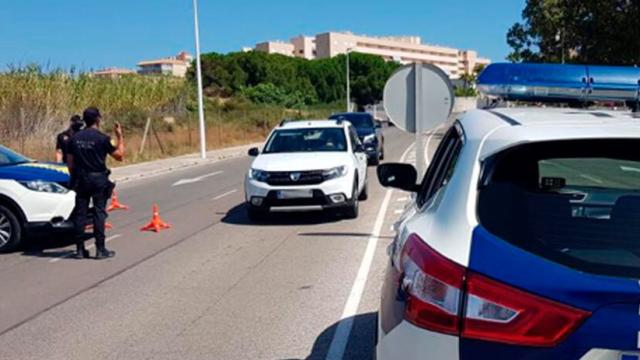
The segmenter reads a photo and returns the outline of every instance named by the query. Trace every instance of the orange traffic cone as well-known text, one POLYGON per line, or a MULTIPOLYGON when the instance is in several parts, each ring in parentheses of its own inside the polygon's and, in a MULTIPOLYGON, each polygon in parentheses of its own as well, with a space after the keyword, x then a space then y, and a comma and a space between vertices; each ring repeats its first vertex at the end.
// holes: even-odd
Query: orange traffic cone
POLYGON ((170 228, 171 226, 163 221, 160 217, 159 214, 159 210, 157 204, 153 204, 153 214, 151 222, 145 226, 140 229, 140 231, 152 231, 159 232, 160 230, 170 228))
POLYGON ((129 207, 125 205, 120 203, 116 191, 113 191, 111 202, 110 206, 107 209, 108 213, 114 210, 127 210, 130 208, 129 207))

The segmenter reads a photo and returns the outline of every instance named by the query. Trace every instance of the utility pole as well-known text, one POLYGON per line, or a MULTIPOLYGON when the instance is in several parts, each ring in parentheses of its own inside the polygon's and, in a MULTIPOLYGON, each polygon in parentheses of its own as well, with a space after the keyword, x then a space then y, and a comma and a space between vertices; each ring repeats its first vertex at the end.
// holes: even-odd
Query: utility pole
POLYGON ((197 0, 193 0, 194 24, 195 45, 196 51, 196 72, 198 91, 198 113, 199 121, 200 143, 200 154, 202 159, 206 159, 206 137, 204 113, 203 94, 200 47, 199 35, 198 14, 198 7, 197 0))
POLYGON ((350 52, 353 48, 348 48, 346 52, 346 111, 350 113, 350 59, 350 52))

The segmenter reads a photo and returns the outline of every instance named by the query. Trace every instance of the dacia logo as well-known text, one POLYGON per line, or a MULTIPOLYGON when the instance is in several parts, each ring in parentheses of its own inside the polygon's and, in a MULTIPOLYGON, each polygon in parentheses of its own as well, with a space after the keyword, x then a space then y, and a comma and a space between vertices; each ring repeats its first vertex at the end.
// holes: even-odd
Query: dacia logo
POLYGON ((297 172, 293 172, 292 174, 291 172, 289 176, 291 180, 295 182, 299 181, 301 177, 301 173, 297 172))

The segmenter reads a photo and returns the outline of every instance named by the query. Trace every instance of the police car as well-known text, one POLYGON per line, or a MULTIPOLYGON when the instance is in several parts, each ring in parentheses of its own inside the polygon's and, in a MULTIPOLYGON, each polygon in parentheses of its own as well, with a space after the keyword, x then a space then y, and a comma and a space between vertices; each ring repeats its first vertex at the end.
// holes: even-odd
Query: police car
POLYGON ((256 157, 247 174, 245 181, 245 192, 248 214, 251 219, 260 218, 271 210, 320 209, 331 209, 343 212, 349 218, 358 217, 359 201, 367 199, 367 156, 352 124, 347 121, 337 120, 316 120, 314 121, 284 121, 272 131, 261 152, 256 148, 249 149, 249 155, 256 157))
POLYGON ((0 252, 15 249, 27 235, 47 233, 54 231, 71 231, 73 227, 70 218, 75 202, 75 193, 67 188, 69 179, 69 175, 66 166, 58 164, 42 163, 31 160, 5 147, 0 146, 0 252))
MULTIPOLYGON (((418 180, 413 166, 406 164, 384 164, 377 171, 382 184, 415 193, 415 201, 397 225, 398 234, 388 249, 390 257, 381 295, 377 351, 377 359, 564 359, 637 360, 640 356, 640 117, 631 112, 563 107, 531 107, 525 106, 468 111, 460 117, 445 134, 423 179, 418 180)), ((603 100, 638 104, 640 100, 640 68, 514 64, 493 64, 479 76, 479 90, 505 100, 581 103, 603 100)))

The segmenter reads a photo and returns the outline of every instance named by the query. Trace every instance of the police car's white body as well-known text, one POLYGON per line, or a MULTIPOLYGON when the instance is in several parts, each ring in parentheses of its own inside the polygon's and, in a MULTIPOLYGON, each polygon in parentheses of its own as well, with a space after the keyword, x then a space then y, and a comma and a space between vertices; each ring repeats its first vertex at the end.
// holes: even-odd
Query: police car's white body
MULTIPOLYGON (((472 256, 474 232, 479 225, 477 211, 478 191, 483 161, 495 154, 518 145, 537 142, 576 139, 640 139, 640 121, 633 118, 630 112, 593 111, 569 109, 508 108, 489 110, 474 110, 462 115, 454 126, 461 145, 458 161, 451 164, 452 176, 437 188, 423 204, 414 203, 403 216, 399 224, 397 237, 389 248, 390 264, 383 288, 382 303, 379 316, 378 341, 376 351, 378 360, 403 359, 433 359, 506 358, 501 350, 481 351, 479 346, 471 345, 465 349, 459 334, 449 334, 422 328, 407 320, 404 310, 395 298, 403 285, 398 282, 404 271, 400 262, 404 245, 411 234, 416 234, 430 247, 449 261, 467 269, 472 256)), ((582 359, 619 359, 622 352, 593 348, 582 359)), ((430 169, 441 167, 444 157, 436 155, 430 165, 430 169)), ((549 286, 561 289, 568 284, 553 284, 554 279, 547 279, 549 286)), ((531 355, 531 359, 538 359, 540 355, 531 355)), ((446 135, 440 148, 445 145, 446 135)), ((498 262, 495 267, 503 266, 498 262)))
POLYGON ((75 194, 72 190, 65 193, 47 193, 30 190, 14 180, 0 179, 0 195, 1 195, 13 200, 19 207, 24 216, 26 224, 50 223, 53 220, 68 220, 75 205, 75 194))
POLYGON ((268 138, 266 148, 276 132, 287 131, 322 129, 337 129, 345 138, 345 148, 341 151, 308 151, 260 153, 253 162, 245 180, 245 195, 249 209, 264 212, 274 209, 283 208, 345 208, 356 206, 356 217, 358 197, 366 194, 367 178, 367 159, 353 126, 345 121, 322 120, 298 121, 286 122, 274 129, 268 138), (340 175, 328 178, 322 173, 338 168, 342 168, 340 175), (251 172, 259 172, 266 177, 258 180, 251 172))
POLYGON ((75 205, 75 193, 65 187, 69 180, 68 170, 65 165, 57 164, 39 163, 26 158, 6 148, 0 146, 0 251, 8 251, 18 246, 25 236, 36 234, 49 234, 54 231, 70 231, 73 227, 71 221, 71 214, 75 205))

